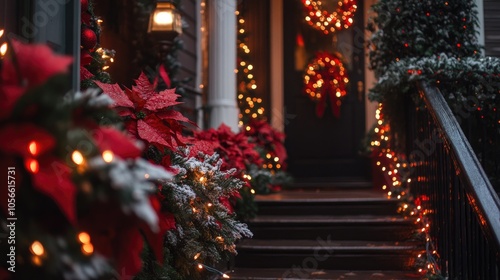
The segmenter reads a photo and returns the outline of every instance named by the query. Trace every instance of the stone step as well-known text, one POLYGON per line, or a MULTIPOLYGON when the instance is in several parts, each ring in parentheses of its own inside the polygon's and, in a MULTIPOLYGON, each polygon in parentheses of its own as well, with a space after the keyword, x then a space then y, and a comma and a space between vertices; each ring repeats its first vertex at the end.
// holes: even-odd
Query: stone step
POLYGON ((404 280, 421 279, 422 276, 410 271, 380 271, 382 270, 364 271, 326 270, 285 269, 248 268, 238 268, 226 273, 234 280, 288 280, 311 279, 337 280, 341 279, 352 280, 367 280, 371 279, 388 280, 404 280))
POLYGON ((416 244, 410 243, 370 241, 337 241, 329 239, 318 238, 314 240, 244 240, 237 245, 237 249, 239 253, 235 261, 235 267, 250 268, 288 268, 299 267, 316 270, 316 269, 367 270, 406 270, 410 268, 410 258, 415 252, 416 244))
POLYGON ((388 199, 382 193, 371 190, 359 189, 341 189, 339 190, 290 190, 268 195, 259 195, 255 197, 259 208, 259 216, 272 215, 291 215, 295 216, 314 215, 329 215, 333 216, 352 215, 394 215, 398 209, 399 200, 388 199))
POLYGON ((254 239, 310 239, 314 240, 319 237, 324 238, 329 237, 334 240, 367 240, 378 241, 405 240, 410 238, 412 230, 414 226, 411 221, 400 216, 357 215, 351 216, 280 216, 268 215, 266 216, 259 216, 249 222, 249 226, 254 234, 254 239))

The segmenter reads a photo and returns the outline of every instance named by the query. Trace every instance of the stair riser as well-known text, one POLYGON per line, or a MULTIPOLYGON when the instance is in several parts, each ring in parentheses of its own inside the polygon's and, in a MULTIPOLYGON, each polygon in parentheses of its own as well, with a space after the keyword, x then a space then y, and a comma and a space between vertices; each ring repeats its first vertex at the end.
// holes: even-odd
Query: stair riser
POLYGON ((269 215, 292 215, 296 216, 319 215, 341 216, 346 215, 394 215, 397 211, 398 206, 394 203, 364 204, 359 205, 353 204, 344 204, 346 205, 332 203, 328 204, 310 204, 292 203, 274 204, 266 203, 258 204, 258 216, 269 215))
POLYGON ((249 268, 288 268, 291 272, 296 271, 311 271, 324 269, 333 270, 339 269, 344 270, 405 270, 410 268, 410 262, 409 255, 404 254, 388 255, 366 254, 355 255, 349 254, 334 254, 325 256, 326 252, 320 252, 317 254, 267 254, 252 253, 244 252, 236 258, 236 267, 249 268))
POLYGON ((253 239, 311 239, 315 240, 318 238, 336 240, 354 240, 377 241, 381 241, 404 240, 410 237, 412 227, 408 226, 395 226, 389 225, 385 226, 355 225, 319 226, 295 225, 270 226, 251 224, 250 227, 254 235, 253 239))

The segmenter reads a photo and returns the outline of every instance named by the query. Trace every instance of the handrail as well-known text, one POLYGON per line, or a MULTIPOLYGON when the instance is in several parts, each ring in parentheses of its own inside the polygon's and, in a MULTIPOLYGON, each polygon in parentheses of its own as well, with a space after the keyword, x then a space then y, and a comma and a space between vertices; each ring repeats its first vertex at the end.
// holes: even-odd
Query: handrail
POLYGON ((413 141, 407 148, 408 154, 422 146, 423 142, 434 144, 432 152, 428 153, 426 158, 416 168, 414 176, 421 178, 416 193, 424 194, 429 197, 430 216, 436 226, 432 233, 442 258, 441 268, 450 279, 498 279, 500 264, 500 201, 495 191, 455 117, 439 89, 430 86, 424 82, 419 82, 418 87, 420 97, 426 106, 426 110, 420 110, 417 103, 409 105, 407 132, 407 140, 413 141))
POLYGON ((473 203, 476 209, 481 210, 478 214, 488 227, 487 229, 495 240, 500 250, 500 202, 495 191, 468 141, 456 119, 440 91, 436 87, 431 87, 425 83, 421 83, 421 88, 420 95, 424 97, 423 99, 426 104, 429 111, 439 125, 439 127, 446 137, 443 139, 453 151, 453 155, 456 161, 463 173, 464 178, 468 181, 470 190, 474 196, 474 200, 469 202, 473 203))

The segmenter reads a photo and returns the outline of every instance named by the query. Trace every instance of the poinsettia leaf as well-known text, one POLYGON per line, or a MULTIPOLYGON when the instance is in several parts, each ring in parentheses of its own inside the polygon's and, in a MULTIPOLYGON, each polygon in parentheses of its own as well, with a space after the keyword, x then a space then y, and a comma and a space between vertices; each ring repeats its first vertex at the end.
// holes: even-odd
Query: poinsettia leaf
POLYGON ((33 176, 34 188, 51 198, 59 207, 61 211, 71 223, 76 223, 76 188, 71 179, 71 169, 62 161, 52 156, 46 156, 39 159, 39 170, 33 176))
POLYGON ((6 118, 10 116, 14 108, 16 103, 23 94, 24 94, 25 90, 24 88, 18 86, 14 86, 8 85, 2 84, 4 85, 0 85, 0 98, 3 102, 0 102, 0 120, 6 118))
POLYGON ((181 103, 176 101, 179 96, 176 94, 174 89, 169 89, 154 95, 152 95, 148 98, 146 103, 144 106, 144 108, 154 112, 164 109, 168 108, 181 103))
POLYGON ((175 110, 163 110, 165 111, 157 112, 156 114, 160 119, 165 120, 172 120, 189 123, 190 124, 196 126, 197 126, 196 123, 193 122, 186 117, 180 112, 175 110))
POLYGON ((190 156, 197 156, 200 152, 206 155, 210 156, 214 154, 216 149, 217 149, 218 145, 211 141, 201 140, 194 140, 189 150, 190 156))
POLYGON ((111 106, 115 107, 119 107, 134 108, 134 105, 118 84, 111 84, 103 83, 99 81, 95 81, 96 85, 104 91, 102 92, 106 94, 112 98, 114 102, 115 103, 111 106))
POLYGON ((151 204, 155 210, 159 219, 158 223, 159 231, 154 233, 149 226, 145 225, 141 226, 141 229, 145 236, 147 241, 154 253, 157 261, 161 264, 163 263, 163 258, 164 238, 167 231, 171 230, 176 228, 176 223, 175 218, 173 214, 162 211, 160 203, 159 198, 155 197, 151 197, 150 200, 151 204))
POLYGON ((133 104, 137 111, 141 111, 144 106, 146 102, 146 100, 141 97, 138 93, 133 90, 131 90, 127 88, 125 88, 125 93, 133 104))
POLYGON ((141 156, 141 149, 135 145, 129 137, 117 130, 113 128, 100 127, 100 128, 93 130, 93 137, 97 145, 101 151, 107 150, 111 150, 115 154, 124 159, 129 158, 136 158, 141 156))
POLYGON ((17 154, 21 155, 25 158, 40 155, 54 148, 56 142, 53 136, 45 130, 31 123, 27 123, 25 124, 12 124, 4 126, 0 130, 0 150, 7 154, 17 154), (15 138, 15 142, 11 140, 15 138))
POLYGON ((138 120, 137 127, 138 132, 138 136, 149 143, 156 144, 166 147, 173 148, 172 144, 167 141, 166 134, 157 128, 161 125, 161 119, 159 122, 151 118, 147 122, 144 120, 138 120))
POLYGON ((42 84, 54 75, 67 72, 69 66, 72 62, 73 59, 69 56, 62 56, 54 53, 48 46, 40 44, 25 44, 16 40, 12 40, 12 48, 16 56, 16 60, 15 62, 9 59, 4 59, 2 70, 2 83, 9 84, 18 84, 20 76, 27 84, 28 88, 42 84))
POLYGON ((142 72, 141 72, 140 76, 135 81, 136 86, 132 86, 132 91, 133 91, 144 100, 147 100, 153 96, 157 94, 157 93, 154 86, 149 80, 147 76, 142 72))
POLYGON ((117 270, 120 275, 120 279, 123 280, 129 279, 130 275, 135 275, 141 271, 142 264, 141 253, 142 252, 144 243, 143 238, 136 226, 129 227, 123 228, 117 236, 112 240, 113 244, 114 254, 114 258, 116 261, 117 270))
POLYGON ((80 79, 81 81, 85 80, 90 79, 95 76, 92 73, 84 67, 81 66, 80 69, 80 79))
POLYGON ((161 64, 158 71, 159 75, 165 83, 165 84, 169 89, 171 86, 171 80, 165 68, 164 64, 161 64))

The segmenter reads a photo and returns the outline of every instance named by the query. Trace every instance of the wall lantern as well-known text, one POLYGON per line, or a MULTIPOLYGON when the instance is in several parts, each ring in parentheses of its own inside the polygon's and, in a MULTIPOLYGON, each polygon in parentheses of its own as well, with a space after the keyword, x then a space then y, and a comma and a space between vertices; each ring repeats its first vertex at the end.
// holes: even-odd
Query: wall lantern
POLYGON ((182 21, 181 16, 179 12, 171 1, 172 0, 156 0, 156 6, 153 12, 151 13, 149 22, 148 31, 154 38, 160 41, 166 41, 170 43, 179 35, 182 34, 182 21))

